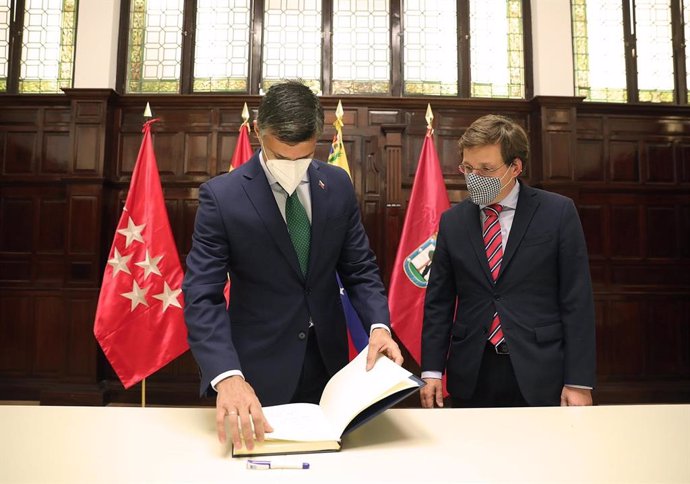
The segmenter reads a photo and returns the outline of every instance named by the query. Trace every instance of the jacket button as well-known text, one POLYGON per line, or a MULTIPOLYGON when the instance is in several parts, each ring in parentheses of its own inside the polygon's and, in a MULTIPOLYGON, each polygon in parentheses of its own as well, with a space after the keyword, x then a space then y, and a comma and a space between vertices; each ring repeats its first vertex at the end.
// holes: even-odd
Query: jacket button
POLYGON ((484 327, 482 330, 483 334, 487 334, 488 332, 488 328, 484 327))
POLYGON ((499 300, 501 300, 501 295, 499 294, 495 294, 494 297, 494 299, 498 301, 499 300))
POLYGON ((312 291, 311 288, 308 287, 304 289, 306 290, 304 291, 306 295, 310 295, 312 291))
POLYGON ((306 332, 302 331, 298 333, 298 337, 300 340, 304 340, 306 337, 306 332))

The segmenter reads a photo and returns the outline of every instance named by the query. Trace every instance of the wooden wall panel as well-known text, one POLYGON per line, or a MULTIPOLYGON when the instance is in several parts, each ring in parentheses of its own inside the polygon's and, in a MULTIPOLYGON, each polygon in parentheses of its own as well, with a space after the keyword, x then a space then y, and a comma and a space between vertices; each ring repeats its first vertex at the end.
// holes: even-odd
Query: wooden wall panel
MULTIPOLYGON (((429 101, 434 111, 434 139, 451 204, 468 196, 463 178, 458 172, 458 140, 466 128, 482 114, 495 113, 510 116, 527 129, 533 154, 521 178, 526 182, 573 198, 580 214, 589 251, 597 317, 599 381, 595 396, 600 403, 690 401, 690 108, 674 106, 628 106, 584 103, 578 98, 541 97, 526 101, 354 97, 344 98, 344 141, 364 224, 388 285, 426 128, 424 116, 429 101)), ((43 403, 138 402, 138 387, 125 392, 95 343, 92 332, 100 282, 141 142, 144 101, 140 96, 120 96, 110 91, 70 89, 65 96, 0 96, 0 398, 40 398, 43 403)), ((200 183, 227 171, 242 121, 240 114, 245 101, 255 118, 259 96, 149 96, 157 122, 153 126, 153 139, 169 217, 182 264, 190 248, 200 183)), ((154 403, 213 404, 212 400, 198 400, 198 370, 189 352, 149 378, 154 403)), ((317 145, 316 158, 325 159, 330 151, 337 98, 322 98, 326 116, 325 130, 317 145)), ((251 133, 252 148, 259 148, 258 139, 251 133)))

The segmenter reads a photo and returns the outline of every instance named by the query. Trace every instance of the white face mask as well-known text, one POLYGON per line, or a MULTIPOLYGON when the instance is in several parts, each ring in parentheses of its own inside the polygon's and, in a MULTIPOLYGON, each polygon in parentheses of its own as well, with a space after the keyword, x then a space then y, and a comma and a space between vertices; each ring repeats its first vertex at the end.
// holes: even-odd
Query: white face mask
MULTIPOLYGON (((304 176, 312 160, 311 158, 304 158, 295 160, 273 159, 269 159, 265 160, 267 168, 284 190, 290 195, 294 192, 304 176)), ((263 150, 264 155, 267 153, 263 150)))
POLYGON ((503 188, 509 184, 513 177, 512 176, 505 185, 502 185, 502 181, 506 174, 509 173, 510 169, 508 169, 501 178, 493 177, 486 177, 470 172, 465 175, 468 191, 472 202, 478 205, 487 205, 497 198, 503 188))

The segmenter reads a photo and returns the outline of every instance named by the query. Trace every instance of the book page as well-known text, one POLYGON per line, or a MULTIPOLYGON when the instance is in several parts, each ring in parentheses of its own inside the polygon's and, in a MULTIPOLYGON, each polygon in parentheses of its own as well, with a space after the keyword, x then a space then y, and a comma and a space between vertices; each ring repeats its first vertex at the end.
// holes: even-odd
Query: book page
POLYGON ((383 355, 379 355, 374 366, 370 371, 366 371, 367 346, 359 355, 330 379, 324 391, 319 404, 327 420, 331 422, 331 426, 341 435, 351 420, 358 414, 372 404, 397 391, 407 388, 418 387, 417 383, 409 378, 411 373, 383 355))
POLYGON ((339 441, 341 435, 326 418, 322 410, 318 405, 306 403, 294 403, 274 406, 263 407, 264 415, 273 428, 273 432, 265 434, 267 439, 293 440, 300 441, 323 441, 328 440, 339 441))

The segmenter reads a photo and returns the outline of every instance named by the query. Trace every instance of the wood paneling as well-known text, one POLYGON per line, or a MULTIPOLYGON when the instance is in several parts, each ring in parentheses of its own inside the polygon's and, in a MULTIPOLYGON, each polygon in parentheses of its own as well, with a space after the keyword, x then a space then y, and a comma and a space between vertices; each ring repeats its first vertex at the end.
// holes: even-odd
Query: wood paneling
MULTIPOLYGON (((346 97, 343 136, 362 218, 385 280, 388 285, 426 128, 425 113, 428 102, 434 111, 434 139, 451 204, 468 196, 458 169, 457 141, 470 123, 483 114, 498 113, 512 117, 529 131, 532 155, 522 176, 528 183, 572 197, 578 207, 588 246, 595 297, 598 335, 597 350, 599 382, 595 398, 601 403, 690 401, 690 109, 684 107, 583 103, 580 98, 541 97, 526 101, 412 98, 346 97)), ((110 91, 69 89, 66 96, 0 96, 0 398, 40 398, 43 403, 101 404, 105 401, 137 402, 139 388, 125 392, 96 344, 92 331, 100 281, 139 149, 144 101, 139 96, 120 96, 110 91)), ((240 114, 245 101, 255 117, 259 96, 148 96, 159 122, 153 125, 153 139, 170 221, 182 264, 191 246, 199 184, 227 170, 242 121, 240 114)), ((188 352, 150 378, 149 394, 153 403, 210 404, 214 401, 197 399, 198 372, 192 356, 188 352)), ((323 97, 327 126, 317 144, 316 157, 324 160, 330 151, 337 98, 323 97)), ((257 139, 251 134, 252 148, 258 148, 257 139)))

